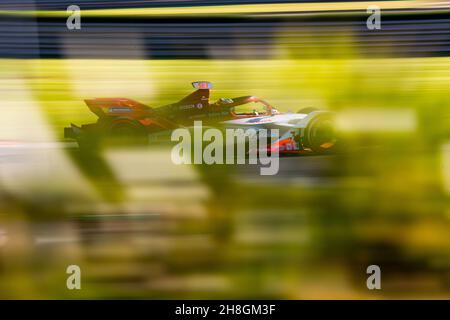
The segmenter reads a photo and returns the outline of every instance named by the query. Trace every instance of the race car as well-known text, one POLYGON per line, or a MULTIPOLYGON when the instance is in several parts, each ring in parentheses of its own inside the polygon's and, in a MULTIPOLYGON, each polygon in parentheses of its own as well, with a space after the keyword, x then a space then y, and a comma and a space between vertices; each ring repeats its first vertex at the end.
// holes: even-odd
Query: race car
POLYGON ((279 129, 279 139, 270 145, 269 149, 284 154, 313 153, 320 154, 334 152, 338 141, 334 129, 332 112, 318 110, 314 108, 305 108, 295 113, 280 113, 277 109, 267 102, 254 96, 244 96, 233 98, 222 98, 210 104, 210 92, 212 88, 212 83, 205 81, 196 81, 191 84, 197 90, 175 103, 153 108, 136 101, 126 98, 98 98, 85 101, 90 110, 98 116, 98 122, 79 126, 73 124, 63 130, 65 138, 75 139, 80 147, 96 147, 102 142, 123 143, 137 145, 145 145, 155 137, 181 127, 191 127, 195 121, 201 120, 205 125, 223 128, 232 128, 279 129))

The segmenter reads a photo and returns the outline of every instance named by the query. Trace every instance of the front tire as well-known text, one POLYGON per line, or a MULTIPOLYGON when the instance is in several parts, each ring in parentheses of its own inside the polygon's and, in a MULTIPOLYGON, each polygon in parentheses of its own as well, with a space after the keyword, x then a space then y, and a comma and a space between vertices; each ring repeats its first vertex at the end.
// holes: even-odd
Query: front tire
POLYGON ((312 112, 319 111, 319 109, 314 107, 306 107, 301 109, 300 110, 296 112, 302 114, 308 114, 312 112))
POLYGON ((311 119, 308 124, 304 131, 302 142, 304 147, 311 149, 314 153, 321 154, 328 154, 332 153, 336 151, 338 141, 336 133, 334 127, 334 118, 333 114, 329 113, 323 113, 319 114, 311 119))

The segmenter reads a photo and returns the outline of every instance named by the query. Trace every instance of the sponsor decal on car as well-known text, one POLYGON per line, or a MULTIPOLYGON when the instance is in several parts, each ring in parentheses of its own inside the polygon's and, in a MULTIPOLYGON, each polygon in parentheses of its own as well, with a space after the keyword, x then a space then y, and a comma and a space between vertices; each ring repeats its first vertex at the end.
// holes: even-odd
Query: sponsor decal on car
POLYGON ((264 117, 260 118, 252 118, 246 121, 248 123, 263 123, 270 122, 272 121, 270 117, 264 117))
POLYGON ((121 107, 110 107, 108 110, 109 113, 123 113, 132 112, 132 109, 131 108, 121 107))

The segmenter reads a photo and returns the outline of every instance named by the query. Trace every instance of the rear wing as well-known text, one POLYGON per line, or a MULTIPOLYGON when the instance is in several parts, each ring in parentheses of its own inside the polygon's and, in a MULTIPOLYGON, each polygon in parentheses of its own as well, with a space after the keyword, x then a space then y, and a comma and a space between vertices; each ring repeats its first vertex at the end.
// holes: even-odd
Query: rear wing
POLYGON ((137 113, 150 112, 151 108, 143 104, 131 99, 123 98, 96 98, 94 99, 90 99, 84 100, 90 110, 95 114, 100 117, 107 115, 118 115, 126 113, 137 113))

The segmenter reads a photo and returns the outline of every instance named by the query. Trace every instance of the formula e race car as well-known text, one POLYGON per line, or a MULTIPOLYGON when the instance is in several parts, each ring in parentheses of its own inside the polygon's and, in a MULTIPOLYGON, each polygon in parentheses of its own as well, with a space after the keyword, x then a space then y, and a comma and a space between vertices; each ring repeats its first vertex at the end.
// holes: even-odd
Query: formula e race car
POLYGON ((192 127, 195 121, 201 120, 204 125, 223 128, 262 129, 279 129, 279 139, 269 146, 272 151, 275 147, 280 154, 311 153, 329 153, 335 150, 337 140, 333 126, 333 113, 312 108, 305 108, 295 113, 281 113, 269 103, 254 96, 245 96, 234 98, 222 98, 211 104, 209 100, 212 83, 205 81, 200 81, 191 83, 196 90, 176 103, 154 108, 127 98, 98 98, 85 101, 91 111, 98 116, 98 122, 77 126, 73 124, 63 130, 65 138, 74 139, 78 142, 80 148, 88 146, 98 146, 100 142, 125 143, 135 145, 148 144, 154 137, 181 127, 192 127))

